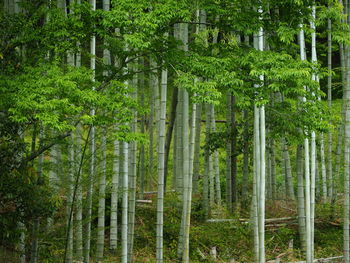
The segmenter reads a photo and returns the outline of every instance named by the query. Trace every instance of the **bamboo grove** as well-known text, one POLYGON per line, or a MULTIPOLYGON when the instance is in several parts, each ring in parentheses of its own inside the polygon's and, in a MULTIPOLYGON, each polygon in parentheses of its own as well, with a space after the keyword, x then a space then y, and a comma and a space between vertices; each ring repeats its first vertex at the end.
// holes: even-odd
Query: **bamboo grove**
MULTIPOLYGON (((252 257, 245 262, 262 263, 273 259, 266 245, 266 224, 271 221, 269 208, 284 203, 294 209, 301 260, 311 263, 316 259, 317 219, 321 207, 330 207, 330 220, 334 220, 337 207, 342 208, 342 261, 350 263, 350 26, 350 2, 346 0, 311 1, 283 0, 197 0, 193 1, 181 0, 3 0, 1 5, 0 50, 0 246, 2 251, 12 251, 16 262, 123 262, 211 262, 217 253, 222 262, 237 262, 215 251, 202 252, 191 245, 192 221, 200 214, 202 224, 222 224, 231 220, 248 226, 252 257), (180 224, 171 224, 177 233, 170 244, 167 220, 169 207, 177 211, 180 224), (151 249, 150 261, 142 261, 140 238, 151 249), (153 221, 147 221, 139 212, 142 207, 151 207, 153 221), (152 235, 144 236, 139 225, 152 226, 152 235), (211 260, 206 258, 205 253, 213 253, 211 260), (217 215, 224 210, 226 219, 217 215), (201 254, 201 261, 193 260, 201 254)), ((12 262, 5 254, 0 254, 0 262, 12 262)), ((242 254, 237 244, 229 244, 232 249, 242 254)), ((239 232, 233 228, 227 235, 234 236, 239 232)))

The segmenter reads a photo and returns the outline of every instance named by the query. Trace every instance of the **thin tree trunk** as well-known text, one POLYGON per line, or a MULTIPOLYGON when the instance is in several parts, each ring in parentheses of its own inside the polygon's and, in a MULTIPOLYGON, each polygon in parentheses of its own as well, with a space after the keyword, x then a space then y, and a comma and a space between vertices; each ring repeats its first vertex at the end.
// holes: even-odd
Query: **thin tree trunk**
MULTIPOLYGON (((137 143, 138 142, 134 141, 130 143, 130 159, 129 182, 129 206, 128 217, 129 215, 128 222, 129 226, 128 227, 128 263, 133 262, 133 252, 134 236, 135 216, 136 194, 137 170, 137 143)), ((133 119, 131 125, 131 132, 136 134, 137 128, 137 115, 135 110, 133 113, 133 119)), ((134 76, 133 83, 135 91, 132 95, 135 101, 137 100, 137 94, 136 90, 137 84, 137 78, 138 77, 134 76)))
MULTIPOLYGON (((315 206, 315 187, 316 165, 316 135, 313 130, 311 133, 311 168, 310 172, 311 178, 310 199, 311 205, 310 203, 311 212, 310 210, 311 224, 311 263, 314 259, 314 228, 315 206)), ((311 35, 312 39, 312 62, 317 63, 316 39, 316 29, 314 20, 316 19, 316 8, 314 4, 312 7, 312 12, 313 20, 311 20, 310 25, 312 31, 311 35)), ((322 170, 326 173, 324 157, 324 147, 321 147, 321 154, 322 170)), ((313 80, 319 82, 319 79, 317 75, 313 74, 313 80)), ((321 133, 321 146, 323 143, 323 136, 321 133)), ((320 96, 318 99, 320 100, 320 96)), ((326 180, 326 175, 325 178, 326 180)))
POLYGON ((21 222, 19 222, 18 226, 20 233, 19 251, 20 253, 20 263, 26 263, 26 258, 25 243, 26 233, 26 229, 25 225, 21 222))
POLYGON ((237 148, 237 135, 236 128, 237 130, 236 123, 236 113, 235 109, 236 99, 231 93, 231 118, 230 122, 231 124, 231 128, 230 132, 232 137, 231 142, 231 156, 230 154, 231 160, 231 181, 232 201, 232 208, 233 210, 236 205, 238 200, 237 193, 237 148))
MULTIPOLYGON (((349 211, 350 207, 349 200, 349 176, 350 178, 349 172, 350 152, 349 148, 350 142, 350 86, 347 81, 345 92, 345 100, 344 102, 346 106, 345 115, 345 135, 344 166, 344 224, 343 222, 344 228, 344 262, 346 263, 350 262, 349 241, 349 211)), ((350 73, 349 68, 347 71, 347 76, 349 79, 350 73)), ((346 49, 347 57, 349 55, 348 46, 346 49)))
MULTIPOLYGON (((40 223, 39 218, 35 218, 33 224, 33 234, 31 252, 31 263, 35 263, 38 262, 38 258, 39 234, 39 229, 40 223)), ((37 166, 37 184, 40 185, 42 180, 43 167, 44 155, 40 153, 37 166)), ((41 147, 44 134, 43 128, 41 126, 40 130, 39 139, 39 147, 41 147)), ((36 136, 36 129, 34 129, 33 134, 33 140, 35 140, 36 136)), ((35 148, 35 142, 32 142, 32 152, 35 148)))
MULTIPOLYGON (((327 36, 327 49, 328 53, 327 58, 327 63, 329 74, 327 80, 328 95, 327 99, 328 103, 328 106, 331 110, 332 104, 332 77, 331 73, 332 67, 332 34, 331 32, 332 28, 332 24, 331 19, 328 19, 327 36)), ((332 129, 330 129, 328 133, 328 167, 327 171, 329 182, 328 194, 331 201, 333 201, 333 193, 334 183, 333 179, 332 148, 332 129)), ((330 119, 330 121, 330 126, 332 123, 330 119)))
MULTIPOLYGON (((211 209, 214 206, 215 198, 215 187, 214 182, 213 163, 213 155, 210 151, 209 148, 206 154, 208 154, 207 160, 208 158, 207 167, 207 175, 209 182, 209 203, 211 209)), ((207 127, 206 125, 207 131, 207 147, 209 147, 210 135, 212 131, 212 120, 211 122, 212 116, 212 105, 207 104, 206 106, 207 110, 206 117, 207 127)))
MULTIPOLYGON (((110 250, 114 251, 117 249, 118 233, 118 218, 117 214, 118 208, 118 200, 119 182, 120 160, 120 144, 118 140, 115 140, 114 143, 113 166, 112 184, 111 195, 111 204, 110 227, 110 250)), ((115 126, 115 130, 117 131, 119 127, 115 126)))
MULTIPOLYGON (((258 192, 258 216, 259 238, 259 263, 265 263, 265 193, 265 187, 266 179, 265 172, 266 174, 265 151, 266 144, 265 123, 265 109, 264 105, 257 108, 256 112, 259 116, 259 124, 257 128, 261 130, 259 132, 260 138, 260 142, 259 147, 260 155, 256 155, 260 160, 260 170, 257 185, 259 187, 258 192)), ((263 28, 260 28, 258 35, 258 50, 263 52, 264 48, 264 33, 263 28)), ((260 81, 264 82, 264 76, 260 74, 260 81)), ((262 13, 262 9, 259 7, 259 13, 262 13)))
MULTIPOLYGON (((84 263, 89 263, 90 261, 91 234, 92 210, 92 202, 93 188, 95 173, 95 148, 96 150, 95 141, 95 128, 96 127, 92 126, 91 131, 91 150, 90 171, 87 195, 86 201, 87 205, 86 222, 84 252, 84 263)), ((90 67, 93 73, 93 82, 95 81, 95 77, 96 61, 95 57, 96 53, 96 35, 92 35, 90 43, 90 53, 91 57, 90 62, 90 67)), ((92 11, 96 11, 96 0, 90 0, 92 11)), ((95 114, 95 109, 91 109, 91 114, 92 118, 95 114)))
MULTIPOLYGON (((311 238, 312 240, 311 231, 312 231, 311 226, 311 209, 310 204, 311 206, 310 181, 310 165, 309 140, 307 137, 304 141, 304 148, 305 154, 304 156, 305 160, 304 164, 305 172, 305 214, 306 220, 305 218, 306 226, 306 259, 307 263, 311 263, 312 261, 312 255, 311 248, 312 250, 311 238)), ((300 33, 300 48, 301 60, 306 60, 304 32, 301 28, 300 33)), ((305 97, 304 100, 305 102, 305 97)))
POLYGON ((295 197, 293 185, 293 181, 291 168, 290 157, 289 153, 288 146, 284 137, 282 139, 283 150, 285 169, 286 183, 287 197, 288 199, 295 200, 295 197))
MULTIPOLYGON (((178 130, 178 119, 176 116, 174 124, 173 147, 173 170, 172 185, 172 189, 176 191, 177 190, 177 186, 178 164, 178 160, 179 156, 178 151, 178 137, 179 139, 178 130)), ((175 111, 177 112, 177 110, 175 111)), ((175 114, 177 115, 177 113, 175 114)))
POLYGON ((253 221, 254 241, 254 245, 255 263, 260 263, 259 257, 260 259, 259 253, 260 255, 259 248, 259 219, 258 215, 259 211, 258 201, 259 191, 259 181, 261 169, 260 158, 260 131, 259 127, 260 127, 259 109, 254 105, 254 166, 253 189, 253 194, 252 198, 253 198, 252 204, 253 216, 253 221))
MULTIPOLYGON (((230 135, 226 146, 226 199, 227 207, 229 211, 232 211, 232 194, 231 171, 232 167, 231 158, 232 151, 231 150, 232 145, 231 141, 232 139, 230 135)), ((231 104, 231 94, 227 93, 226 97, 227 101, 226 104, 227 108, 226 115, 226 121, 227 125, 226 127, 229 132, 232 130, 231 125, 232 125, 231 120, 232 111, 231 104)))
MULTIPOLYGON (((181 113, 182 111, 181 125, 182 129, 181 130, 181 143, 182 147, 181 152, 183 160, 182 164, 178 168, 182 178, 182 185, 183 189, 181 193, 182 206, 181 223, 180 227, 179 240, 177 250, 177 257, 179 261, 183 259, 184 243, 184 232, 185 228, 186 208, 188 184, 187 170, 188 158, 185 164, 186 157, 188 157, 188 146, 188 141, 186 146, 184 143, 188 137, 188 123, 189 122, 185 123, 186 118, 188 121, 188 93, 183 88, 180 92, 180 97, 183 99, 181 104, 182 108, 181 113), (187 110, 186 108, 187 105, 187 110)), ((180 34, 183 35, 184 28, 182 24, 180 24, 180 34)), ((177 153, 180 154, 180 152, 177 153)))
MULTIPOLYGON (((58 168, 60 156, 59 148, 61 148, 57 145, 55 145, 51 148, 50 155, 50 159, 51 163, 49 175, 49 185, 56 193, 58 190, 58 182, 59 184, 58 177, 58 168)), ((53 218, 49 218, 48 221, 48 228, 51 228, 53 222, 53 218)))
POLYGON ((181 168, 183 164, 183 147, 182 138, 183 120, 182 122, 183 116, 183 91, 179 89, 178 100, 178 101, 176 113, 176 120, 177 136, 176 141, 177 139, 176 147, 177 145, 176 154, 176 165, 177 169, 176 176, 176 190, 178 193, 180 199, 182 199, 183 195, 183 175, 182 168, 181 168))
POLYGON ((150 106, 149 127, 149 154, 148 175, 149 185, 152 181, 152 180, 154 169, 154 153, 153 155, 154 147, 154 129, 155 113, 154 98, 154 94, 153 85, 155 85, 151 80, 150 83, 150 96, 149 100, 150 106))
MULTIPOLYGON (((193 104, 192 109, 192 115, 190 127, 191 131, 190 144, 190 158, 193 158, 193 160, 190 159, 190 174, 192 187, 191 191, 198 193, 198 182, 200 175, 200 147, 201 139, 200 141, 201 128, 202 106, 201 104, 193 104), (194 145, 192 145, 192 139, 194 139, 194 145), (195 130, 193 130, 193 125, 194 127, 195 130)), ((201 24, 201 10, 198 8, 196 11, 196 24, 197 22, 195 33, 197 36, 201 31, 205 29, 205 24, 201 24)), ((184 259, 188 261, 187 254, 187 247, 184 249, 184 259)), ((191 205, 192 192, 189 197, 190 203, 190 207, 191 205)), ((200 79, 195 79, 196 83, 200 79)), ((191 209, 187 210, 190 214, 191 209)), ((188 220, 190 222, 190 215, 188 220)), ((185 226, 186 230, 187 231, 187 226, 185 226)), ((187 236, 187 232, 184 234, 187 236)), ((187 243, 185 245, 187 246, 187 243)), ((188 231, 189 233, 189 228, 188 231)))
POLYGON ((193 192, 197 193, 198 191, 198 182, 200 175, 200 151, 201 137, 200 139, 201 131, 201 122, 202 108, 202 104, 197 104, 196 107, 196 129, 195 140, 194 151, 193 178, 193 192))
POLYGON ((196 117, 197 105, 193 103, 192 110, 192 119, 191 128, 190 143, 190 147, 189 152, 190 150, 189 159, 190 163, 189 164, 189 170, 188 191, 187 206, 185 227, 184 236, 184 246, 183 263, 189 263, 189 240, 190 226, 191 212, 192 190, 192 182, 194 163, 194 159, 195 143, 197 132, 196 125, 200 125, 200 123, 196 117))
POLYGON ((121 236, 121 243, 122 248, 121 253, 121 263, 127 263, 128 261, 128 190, 129 192, 128 185, 128 179, 129 175, 128 166, 128 160, 129 146, 128 142, 123 141, 123 152, 122 156, 123 160, 122 167, 122 215, 121 236))
POLYGON ((302 145, 298 145, 297 148, 297 157, 296 155, 297 163, 296 167, 297 172, 298 186, 297 190, 298 196, 298 222, 299 234, 300 238, 301 250, 305 252, 306 250, 306 235, 305 214, 305 203, 304 192, 303 171, 303 155, 302 153, 303 149, 302 145))
MULTIPOLYGON (((190 189, 189 184, 189 176, 190 172, 189 170, 190 166, 189 153, 189 95, 187 90, 183 89, 181 93, 183 101, 182 106, 182 131, 181 135, 182 139, 182 147, 183 156, 182 154, 183 162, 181 167, 182 172, 183 184, 183 197, 182 199, 183 203, 181 224, 178 247, 178 259, 183 259, 185 244, 185 232, 186 222, 188 207, 187 207, 190 189)), ((188 23, 180 23, 180 38, 182 42, 182 48, 184 52, 188 51, 188 23)))
POLYGON ((282 190, 282 194, 284 199, 287 199, 288 197, 288 192, 287 194, 288 188, 287 176, 286 171, 286 163, 284 151, 284 146, 282 142, 282 150, 281 167, 281 176, 283 180, 282 185, 283 185, 282 190))
MULTIPOLYGON (((166 134, 165 146, 164 175, 164 191, 166 191, 167 182, 168 174, 168 165, 170 149, 171 144, 171 140, 173 136, 173 133, 175 124, 176 114, 176 110, 178 102, 178 88, 174 86, 173 90, 171 106, 171 110, 169 123, 166 134)), ((174 145, 176 136, 174 134, 174 145)), ((175 167, 175 162, 173 164, 175 167)), ((173 154, 175 155, 175 151, 173 154)), ((173 176, 175 176, 174 173, 173 176)), ((175 168, 174 171, 176 170, 175 168)))
MULTIPOLYGON (((163 263, 163 241, 164 201, 164 193, 165 189, 164 185, 165 181, 166 149, 165 145, 166 113, 167 91, 167 70, 163 68, 161 78, 161 88, 160 111, 159 133, 158 146, 158 178, 157 201, 157 218, 156 241, 156 263, 163 263)), ((170 143, 169 141, 168 150, 170 147, 170 143)), ((175 115, 173 112, 171 116, 175 115)), ((171 132, 169 136, 171 139, 171 132)), ((169 154, 169 149, 167 153, 169 154)))
MULTIPOLYGON (((221 190, 220 179, 219 160, 219 154, 218 150, 219 149, 215 150, 213 158, 213 174, 215 178, 215 184, 216 198, 217 204, 221 206, 221 190)), ((215 114, 215 108, 213 104, 211 107, 211 121, 212 131, 215 132, 216 132, 216 126, 215 119, 216 121, 215 114)))
MULTIPOLYGON (((76 202, 76 232, 75 230, 76 236, 76 258, 79 262, 83 262, 83 252, 84 254, 83 245, 83 193, 81 181, 80 179, 77 183, 76 202)), ((82 137, 83 129, 81 124, 78 124, 76 130, 77 152, 76 150, 77 162, 78 164, 82 158, 83 146, 82 141, 82 137)), ((81 53, 79 50, 76 54, 75 66, 79 68, 81 65, 81 53)), ((81 47, 81 42, 77 43, 77 48, 80 49, 81 47)), ((76 4, 80 5, 82 0, 76 0, 76 4)), ((78 168, 76 164, 76 173, 78 168)), ((81 176, 78 174, 77 172, 77 176, 81 176)))
POLYGON ((320 134, 320 149, 321 165, 322 183, 322 198, 325 203, 327 201, 328 193, 327 181, 326 168, 325 156, 324 143, 323 134, 320 134))
MULTIPOLYGON (((75 225, 76 225, 75 229, 76 251, 76 258, 78 262, 82 262, 83 260, 83 239, 82 218, 82 188, 80 180, 78 182, 76 196, 76 202, 75 206, 76 206, 75 218, 76 222, 75 225)), ((82 158, 82 128, 80 124, 79 124, 76 129, 76 161, 75 163, 77 164, 82 158)), ((77 165, 76 165, 75 166, 75 173, 78 174, 77 171, 77 165)))
POLYGON ((74 146, 74 140, 72 136, 70 138, 70 144, 68 147, 68 162, 69 168, 67 182, 68 186, 67 201, 67 223, 68 239, 67 244, 68 242, 65 262, 68 263, 72 263, 73 261, 73 228, 74 230, 73 221, 73 217, 71 218, 70 216, 72 207, 74 186, 74 167, 75 169, 74 162, 74 158, 75 154, 73 144, 74 146))
POLYGON ((106 128, 103 128, 102 140, 101 145, 102 159, 101 172, 99 176, 99 180, 98 207, 98 214, 97 237, 97 241, 96 258, 97 262, 101 262, 103 260, 104 248, 105 226, 105 200, 106 178, 106 163, 107 140, 106 136, 107 132, 106 128))
MULTIPOLYGON (((261 157, 261 175, 259 189, 259 215, 258 213, 259 221, 259 259, 260 263, 265 263, 265 243, 264 245, 265 237, 265 180, 265 173, 266 169, 265 158, 265 111, 264 106, 261 106, 259 110, 260 112, 260 125, 261 147, 260 151, 261 157)), ((259 42, 262 42, 262 31, 261 33, 259 42)))
MULTIPOLYGON (((268 151, 266 156, 267 160, 267 164, 266 171, 267 171, 266 176, 266 195, 267 199, 272 200, 272 192, 271 175, 271 155, 269 151, 268 151)), ((269 139, 268 143, 268 145, 270 141, 269 139)), ((268 131, 267 133, 269 133, 268 131)))
POLYGON ((315 187, 315 196, 316 200, 319 200, 321 195, 321 182, 319 162, 319 156, 317 154, 317 150, 316 152, 316 170, 315 187))
MULTIPOLYGON (((249 137, 248 139, 249 133, 249 127, 248 110, 244 110, 243 113, 244 124, 243 137, 243 169, 242 190, 242 202, 245 203, 247 199, 248 191, 249 170, 249 137)), ((271 163, 271 181, 272 179, 272 160, 270 157, 271 163)))
MULTIPOLYGON (((344 235, 343 239, 344 263, 350 263, 349 234, 349 216, 350 202, 349 197, 350 189, 350 173, 349 169, 350 155, 350 81, 350 68, 346 67, 346 79, 344 93, 343 97, 345 109, 345 115, 344 122, 345 126, 344 147, 344 205, 343 209, 344 213, 343 226, 344 235)), ((349 46, 345 46, 344 58, 347 67, 350 64, 350 57, 349 46)), ((345 13, 349 16, 349 6, 348 1, 345 1, 345 13)))
POLYGON ((276 166, 275 149, 275 143, 274 139, 271 139, 271 179, 272 195, 272 199, 275 200, 276 200, 277 196, 276 181, 276 166))
POLYGON ((306 257, 307 263, 312 262, 311 259, 312 259, 311 250, 312 246, 311 241, 311 219, 310 210, 311 212, 310 203, 310 170, 309 165, 310 161, 309 156, 309 140, 305 138, 304 147, 305 155, 304 153, 305 160, 304 164, 305 172, 305 206, 306 226, 306 257))
MULTIPOLYGON (((107 129, 105 126, 102 131, 103 132, 102 137, 101 147, 102 155, 102 167, 100 176, 99 181, 99 192, 98 197, 99 201, 98 206, 98 217, 97 236, 97 240, 96 259, 98 262, 102 261, 104 256, 105 226, 105 210, 106 180, 107 158, 107 129)), ((105 49, 103 51, 103 55, 104 65, 111 65, 111 59, 109 50, 105 49)), ((108 0, 103 0, 103 7, 104 11, 109 11, 109 6, 110 4, 108 0)), ((107 71, 103 72, 103 76, 108 76, 108 72, 107 71)))
MULTIPOLYGON (((183 182, 184 186, 183 191, 184 189, 183 196, 183 201, 182 216, 180 233, 179 237, 178 254, 178 258, 183 260, 185 245, 186 238, 185 233, 186 223, 188 208, 188 200, 190 192, 189 180, 189 176, 190 172, 189 169, 190 165, 189 154, 189 96, 187 91, 183 89, 183 129, 182 133, 183 153, 183 164, 182 168, 183 174, 183 182)), ((189 31, 187 30, 188 24, 184 24, 184 30, 184 35, 189 31)), ((187 34, 183 39, 187 40, 187 34)))
POLYGON ((314 228, 315 208, 315 187, 316 167, 316 137, 315 132, 312 131, 311 138, 311 159, 310 180, 310 209, 311 233, 311 262, 313 262, 314 258, 314 228))

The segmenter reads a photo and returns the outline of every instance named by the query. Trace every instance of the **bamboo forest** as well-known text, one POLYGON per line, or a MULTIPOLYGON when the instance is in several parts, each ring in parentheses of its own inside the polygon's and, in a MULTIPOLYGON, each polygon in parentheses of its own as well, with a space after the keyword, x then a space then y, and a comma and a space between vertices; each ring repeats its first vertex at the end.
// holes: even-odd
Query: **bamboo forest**
POLYGON ((0 263, 148 263, 202 262, 233 263, 275 263, 350 262, 350 0, 0 0, 0 263))

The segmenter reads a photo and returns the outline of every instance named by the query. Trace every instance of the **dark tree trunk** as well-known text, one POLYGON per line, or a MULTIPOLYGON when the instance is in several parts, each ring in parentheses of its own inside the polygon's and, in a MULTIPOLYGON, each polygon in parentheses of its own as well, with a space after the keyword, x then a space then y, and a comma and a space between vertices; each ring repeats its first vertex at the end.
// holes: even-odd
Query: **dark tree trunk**
POLYGON ((176 115, 176 111, 178 100, 178 88, 174 88, 171 105, 171 110, 169 123, 166 134, 165 151, 165 165, 164 170, 165 168, 164 179, 164 190, 166 190, 167 181, 168 169, 168 163, 170 148, 173 130, 175 122, 176 115))

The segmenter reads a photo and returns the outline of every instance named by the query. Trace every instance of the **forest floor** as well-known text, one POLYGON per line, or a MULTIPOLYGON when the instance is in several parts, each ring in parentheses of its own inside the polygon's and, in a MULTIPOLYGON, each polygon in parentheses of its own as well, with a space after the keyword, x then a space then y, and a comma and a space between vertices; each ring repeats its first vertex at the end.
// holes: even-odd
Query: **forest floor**
MULTIPOLYGON (((236 207, 236 214, 229 214, 226 209, 218 206, 211 210, 212 219, 231 219, 231 221, 219 222, 209 222, 205 220, 201 205, 201 200, 194 198, 192 211, 190 239, 191 262, 215 262, 242 263, 254 261, 252 228, 249 222, 249 208, 236 207)), ((295 202, 281 200, 266 202, 266 218, 283 218, 287 220, 277 220, 266 224, 266 260, 272 262, 278 259, 282 262, 297 262, 304 259, 299 240, 297 218, 297 210, 295 202)), ((342 255, 342 223, 341 218, 342 212, 341 203, 336 203, 333 207, 329 204, 318 204, 316 208, 315 233, 315 258, 327 258, 342 255)), ((155 236, 156 228, 155 224, 156 220, 155 198, 151 204, 143 204, 138 206, 136 211, 135 248, 134 254, 136 263, 155 262, 155 236)), ((164 252, 165 262, 177 262, 176 256, 181 217, 181 208, 177 207, 178 201, 172 196, 168 196, 165 201, 164 236, 164 252)), ((110 257, 105 263, 118 262, 118 258, 110 257)))
MULTIPOLYGON (((230 213, 222 206, 215 206, 211 211, 211 218, 220 222, 208 222, 203 212, 202 203, 199 197, 193 196, 190 236, 190 254, 191 262, 244 263, 254 262, 253 237, 252 228, 249 222, 249 207, 235 207, 235 213, 230 213), (228 219, 223 222, 216 219, 228 219)), ((266 202, 266 233, 265 237, 266 253, 266 259, 268 263, 283 262, 298 262, 304 259, 300 246, 300 242, 298 233, 297 210, 295 202, 280 200, 266 202)), ((342 202, 339 201, 333 205, 321 203, 316 205, 315 236, 315 258, 328 258, 342 255, 343 238, 342 213, 342 202)), ((151 196, 152 203, 140 203, 136 209, 136 218, 134 248, 134 263, 155 263, 156 239, 156 198, 151 196)), ((165 210, 164 225, 164 263, 177 263, 177 247, 181 218, 181 210, 180 203, 175 194, 171 193, 166 196, 164 206, 165 210)), ((58 235, 52 233, 42 237, 41 246, 39 257, 46 260, 40 262, 62 262, 64 247, 63 240, 55 240, 51 238, 58 235)), ((5 248, 0 248, 0 263, 7 263, 18 262, 13 258, 18 258, 13 251, 5 248)), ((113 253, 106 251, 104 263, 120 262, 119 256, 121 252, 113 253)), ((56 225, 56 231, 64 231, 66 225, 56 225)), ((109 231, 107 224, 106 240, 107 245, 109 231)), ((96 247, 94 238, 90 247, 96 247)), ((58 217, 65 217, 63 213, 58 217)), ((94 229, 91 234, 96 235, 94 229)), ((110 221, 107 217, 106 224, 110 221)), ((330 262, 340 262, 338 261, 326 261, 330 262)))

